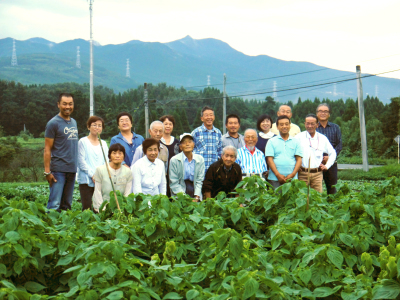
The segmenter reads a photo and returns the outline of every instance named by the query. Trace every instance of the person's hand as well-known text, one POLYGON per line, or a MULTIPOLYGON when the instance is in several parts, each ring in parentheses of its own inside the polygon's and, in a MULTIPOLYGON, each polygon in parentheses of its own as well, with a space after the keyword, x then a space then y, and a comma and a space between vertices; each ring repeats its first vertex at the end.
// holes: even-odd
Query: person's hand
POLYGON ((294 175, 290 174, 286 176, 285 179, 286 182, 290 179, 294 178, 294 175))
POLYGON ((199 202, 200 201, 200 197, 199 196, 195 196, 195 199, 194 197, 193 202, 199 202))
POLYGON ((286 177, 284 175, 280 174, 278 174, 277 176, 276 174, 277 180, 278 178, 279 183, 283 184, 286 183, 286 177))
POLYGON ((321 163, 319 167, 322 171, 324 171, 328 170, 328 169, 325 164, 323 164, 321 163))
POLYGON ((94 175, 92 177, 92 181, 95 182, 94 175))
POLYGON ((329 158, 329 156, 323 156, 322 164, 325 165, 327 162, 329 158))
POLYGON ((53 175, 54 174, 50 174, 46 176, 46 180, 47 180, 50 186, 51 188, 53 184, 55 182, 57 182, 57 181, 53 175))

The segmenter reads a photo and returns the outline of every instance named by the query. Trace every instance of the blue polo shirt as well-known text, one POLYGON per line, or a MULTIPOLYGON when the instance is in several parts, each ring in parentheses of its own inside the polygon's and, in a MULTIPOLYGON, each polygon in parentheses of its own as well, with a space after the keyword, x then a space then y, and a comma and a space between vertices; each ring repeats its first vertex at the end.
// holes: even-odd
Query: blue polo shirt
MULTIPOLYGON (((302 157, 303 155, 301 146, 298 140, 290 136, 288 140, 286 141, 279 135, 270 139, 267 145, 265 152, 265 157, 273 157, 274 162, 279 173, 286 176, 292 173, 296 164, 295 156, 299 156, 302 157)), ((271 171, 270 171, 267 179, 276 181, 278 180, 275 174, 271 171)), ((293 179, 297 179, 297 175, 293 179)))
POLYGON ((129 144, 127 140, 123 137, 121 133, 120 133, 112 138, 110 142, 110 146, 114 144, 119 143, 125 148, 125 154, 124 161, 130 168, 132 160, 137 147, 143 144, 144 138, 140 135, 136 134, 133 132, 132 144, 129 144))

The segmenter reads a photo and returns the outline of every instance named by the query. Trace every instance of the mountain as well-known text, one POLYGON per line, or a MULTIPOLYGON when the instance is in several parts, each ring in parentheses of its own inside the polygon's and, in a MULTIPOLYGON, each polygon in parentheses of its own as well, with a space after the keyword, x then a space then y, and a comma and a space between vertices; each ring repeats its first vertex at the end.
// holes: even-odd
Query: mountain
MULTIPOLYGON (((223 73, 227 75, 227 93, 231 96, 238 95, 248 98, 264 99, 268 95, 272 96, 274 80, 278 91, 277 98, 280 102, 295 101, 299 97, 304 99, 317 97, 334 99, 351 97, 355 99, 357 95, 357 86, 355 81, 337 82, 336 87, 332 84, 324 86, 312 86, 318 84, 354 78, 354 73, 326 68, 307 62, 285 61, 265 55, 248 56, 232 48, 225 42, 211 38, 197 40, 187 36, 182 39, 166 43, 148 42, 133 40, 123 44, 100 45, 94 42, 94 85, 103 85, 118 91, 134 88, 146 82, 154 84, 164 82, 170 85, 197 90, 204 88, 207 82, 207 76, 210 76, 211 84, 222 90, 223 73), (125 77, 126 58, 130 59, 130 78, 125 77), (293 88, 310 85, 308 89, 297 90, 293 88), (293 76, 285 75, 301 73, 293 76)), ((37 83, 38 84, 74 81, 80 83, 89 82, 89 41, 78 39, 57 43, 38 37, 22 41, 15 40, 18 66, 11 67, 11 59, 13 40, 10 38, 0 39, 0 79, 12 80, 27 84, 37 83), (78 45, 80 49, 81 69, 76 68, 76 55, 78 45)), ((393 97, 400 95, 400 80, 380 77, 363 78, 364 97, 368 94, 374 96, 376 87, 379 91, 379 99, 386 103, 393 97)))

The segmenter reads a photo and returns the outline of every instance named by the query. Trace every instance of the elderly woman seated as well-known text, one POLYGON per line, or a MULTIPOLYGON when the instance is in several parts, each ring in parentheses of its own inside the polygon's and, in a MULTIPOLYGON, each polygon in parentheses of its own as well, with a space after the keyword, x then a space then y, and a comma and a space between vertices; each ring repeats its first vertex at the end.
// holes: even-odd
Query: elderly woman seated
POLYGON ((111 179, 113 183, 116 191, 120 191, 124 196, 128 196, 130 194, 132 187, 132 174, 129 168, 122 167, 121 163, 124 161, 125 155, 125 148, 121 144, 117 143, 110 146, 108 153, 109 162, 108 164, 111 177, 110 179, 107 169, 107 165, 105 164, 97 168, 94 175, 95 183, 95 188, 93 196, 93 208, 95 212, 98 212, 101 205, 104 201, 110 201, 110 193, 112 189, 111 179))
POLYGON ((157 158, 160 150, 160 142, 153 138, 145 139, 142 145, 145 156, 136 161, 132 168, 133 180, 133 193, 140 193, 154 195, 161 194, 166 195, 166 186, 165 165, 161 160, 157 158))

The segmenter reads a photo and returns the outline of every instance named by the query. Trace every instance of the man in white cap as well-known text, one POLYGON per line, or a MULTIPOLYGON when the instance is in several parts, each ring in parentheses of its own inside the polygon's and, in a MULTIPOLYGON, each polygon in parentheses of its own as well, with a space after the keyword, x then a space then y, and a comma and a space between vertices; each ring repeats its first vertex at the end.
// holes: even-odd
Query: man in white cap
POLYGON ((192 153, 195 145, 193 136, 189 133, 185 133, 180 136, 180 143, 179 147, 182 152, 172 157, 169 168, 169 176, 171 195, 174 196, 180 192, 185 193, 195 199, 193 201, 197 202, 201 200, 202 196, 202 188, 205 171, 205 167, 204 158, 200 155, 192 153))

